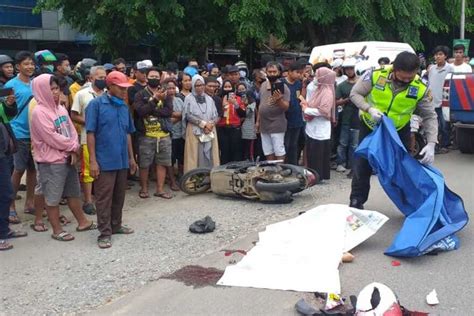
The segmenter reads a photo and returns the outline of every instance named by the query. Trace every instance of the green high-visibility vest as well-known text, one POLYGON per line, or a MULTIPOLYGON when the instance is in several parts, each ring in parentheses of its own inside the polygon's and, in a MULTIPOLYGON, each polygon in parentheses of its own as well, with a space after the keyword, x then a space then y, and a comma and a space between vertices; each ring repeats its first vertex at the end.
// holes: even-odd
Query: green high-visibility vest
MULTIPOLYGON (((399 130, 408 124, 412 115, 416 108, 418 102, 422 100, 425 95, 427 87, 420 79, 418 75, 409 84, 405 90, 399 91, 397 94, 393 95, 391 84, 387 81, 392 70, 392 66, 386 66, 382 69, 374 70, 372 76, 372 89, 366 100, 371 106, 378 109, 389 117, 393 122, 397 130, 399 130)), ((370 129, 374 128, 376 124, 372 119, 370 114, 366 112, 362 112, 361 118, 370 129)))

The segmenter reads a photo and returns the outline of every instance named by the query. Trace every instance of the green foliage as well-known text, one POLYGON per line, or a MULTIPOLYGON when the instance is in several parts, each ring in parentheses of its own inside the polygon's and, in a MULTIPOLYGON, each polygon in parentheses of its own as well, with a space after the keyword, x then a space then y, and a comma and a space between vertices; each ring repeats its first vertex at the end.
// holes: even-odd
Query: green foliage
MULTIPOLYGON (((116 54, 121 51, 129 44, 136 43, 145 38, 152 39, 153 44, 161 48, 165 60, 178 53, 203 53, 210 45, 235 43, 240 46, 250 42, 259 44, 267 41, 271 34, 286 44, 304 43, 308 46, 344 41, 365 40, 390 40, 408 42, 416 49, 423 49, 423 44, 420 38, 420 30, 427 30, 432 33, 446 33, 459 25, 461 0, 193 0, 80 0, 39 0, 37 10, 46 9, 62 10, 64 21, 70 24, 81 32, 94 35, 94 43, 100 52, 116 54)), ((466 0, 466 31, 474 31, 474 1, 466 0)))

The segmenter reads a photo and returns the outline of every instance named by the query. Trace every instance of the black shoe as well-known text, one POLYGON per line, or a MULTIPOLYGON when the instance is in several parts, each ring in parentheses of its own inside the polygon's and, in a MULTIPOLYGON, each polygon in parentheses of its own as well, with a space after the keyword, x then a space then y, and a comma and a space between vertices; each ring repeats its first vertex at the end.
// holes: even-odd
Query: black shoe
POLYGON ((363 204, 358 201, 359 200, 353 199, 350 202, 349 207, 355 208, 363 210, 364 208, 363 204))

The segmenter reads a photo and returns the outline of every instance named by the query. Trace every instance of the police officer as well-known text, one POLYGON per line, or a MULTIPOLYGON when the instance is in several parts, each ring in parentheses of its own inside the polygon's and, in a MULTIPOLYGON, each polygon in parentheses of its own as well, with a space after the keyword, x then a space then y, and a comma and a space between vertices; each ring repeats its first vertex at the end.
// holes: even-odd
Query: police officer
MULTIPOLYGON (((361 111, 360 142, 370 133, 381 119, 383 115, 387 115, 393 122, 404 145, 408 150, 410 142, 410 118, 414 111, 418 109, 418 114, 422 117, 427 143, 420 153, 422 157, 421 164, 431 164, 434 160, 434 153, 438 130, 437 116, 431 101, 431 94, 429 88, 423 83, 418 75, 420 64, 418 57, 414 54, 409 52, 402 52, 397 56, 392 65, 384 66, 384 68, 366 72, 355 84, 350 95, 351 100, 361 111)), ((360 157, 354 159, 352 186, 350 198, 350 206, 356 208, 363 209, 363 204, 367 201, 370 188, 370 178, 372 170, 367 160, 360 157)))

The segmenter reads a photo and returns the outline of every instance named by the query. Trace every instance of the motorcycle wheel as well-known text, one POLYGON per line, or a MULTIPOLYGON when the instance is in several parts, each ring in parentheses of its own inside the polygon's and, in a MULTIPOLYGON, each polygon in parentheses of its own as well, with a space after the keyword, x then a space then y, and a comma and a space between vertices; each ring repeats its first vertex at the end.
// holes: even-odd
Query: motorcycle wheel
POLYGON ((421 151, 426 145, 427 144, 424 138, 421 134, 417 133, 415 135, 415 140, 414 147, 411 154, 415 159, 420 159, 423 158, 419 155, 421 151))
POLYGON ((179 182, 179 186, 181 190, 187 194, 192 195, 206 192, 211 188, 210 175, 211 169, 207 168, 198 168, 190 171, 184 174, 181 178, 179 182))
POLYGON ((289 191, 291 192, 296 191, 300 188, 301 184, 300 180, 298 179, 294 179, 294 180, 286 182, 274 183, 276 182, 265 182, 261 180, 259 180, 255 183, 255 187, 258 191, 279 192, 284 192, 289 191))

